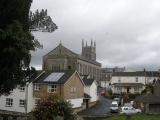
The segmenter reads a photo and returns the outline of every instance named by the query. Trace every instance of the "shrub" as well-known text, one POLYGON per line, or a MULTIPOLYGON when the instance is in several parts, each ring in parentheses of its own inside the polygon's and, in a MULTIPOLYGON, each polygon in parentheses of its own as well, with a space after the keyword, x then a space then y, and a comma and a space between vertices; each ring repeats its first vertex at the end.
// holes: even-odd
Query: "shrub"
POLYGON ((64 100, 62 100, 52 97, 50 97, 46 99, 39 103, 33 112, 33 114, 36 120, 54 120, 58 117, 60 117, 64 119, 65 120, 75 120, 76 118, 76 116, 73 111, 72 107, 70 103, 64 100))

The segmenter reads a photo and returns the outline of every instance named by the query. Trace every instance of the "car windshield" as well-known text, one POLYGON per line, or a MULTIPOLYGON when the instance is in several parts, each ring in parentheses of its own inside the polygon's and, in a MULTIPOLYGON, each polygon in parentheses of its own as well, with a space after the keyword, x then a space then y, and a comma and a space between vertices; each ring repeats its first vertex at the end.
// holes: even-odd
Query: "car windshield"
POLYGON ((119 101, 121 99, 117 98, 114 98, 114 100, 119 101))
POLYGON ((116 104, 112 104, 111 107, 118 107, 118 105, 116 104))

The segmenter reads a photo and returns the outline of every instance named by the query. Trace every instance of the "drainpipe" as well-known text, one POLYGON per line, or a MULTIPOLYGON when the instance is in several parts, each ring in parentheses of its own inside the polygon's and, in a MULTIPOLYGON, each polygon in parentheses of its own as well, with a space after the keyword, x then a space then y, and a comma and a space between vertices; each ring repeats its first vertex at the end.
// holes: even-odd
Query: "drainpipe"
POLYGON ((26 90, 25 95, 25 112, 27 115, 27 112, 28 108, 27 110, 28 102, 28 87, 29 83, 27 81, 26 85, 26 89, 25 92, 26 90))

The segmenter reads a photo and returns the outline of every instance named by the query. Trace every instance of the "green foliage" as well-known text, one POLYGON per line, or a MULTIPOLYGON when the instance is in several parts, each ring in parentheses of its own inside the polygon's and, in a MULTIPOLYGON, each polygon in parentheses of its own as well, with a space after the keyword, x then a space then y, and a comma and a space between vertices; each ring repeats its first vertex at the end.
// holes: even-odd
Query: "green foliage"
POLYGON ((43 101, 37 106, 33 112, 34 117, 35 115, 36 120, 53 120, 59 116, 60 118, 60 116, 65 120, 74 120, 76 119, 76 115, 73 112, 73 110, 70 103, 64 100, 60 100, 53 97, 52 97, 48 98, 49 99, 43 101))
POLYGON ((30 51, 35 49, 37 47, 41 47, 39 43, 33 36, 29 30, 29 12, 32 0, 1 0, 0 3, 0 69, 0 94, 4 94, 9 93, 10 90, 14 88, 17 84, 21 84, 25 82, 26 72, 26 71, 29 67, 29 65, 31 57, 30 51))
POLYGON ((29 16, 30 20, 30 29, 33 31, 40 31, 47 32, 51 32, 55 31, 58 27, 56 25, 52 20, 50 16, 47 15, 47 10, 42 9, 39 13, 38 8, 35 12, 35 13, 30 12, 30 18, 29 16))

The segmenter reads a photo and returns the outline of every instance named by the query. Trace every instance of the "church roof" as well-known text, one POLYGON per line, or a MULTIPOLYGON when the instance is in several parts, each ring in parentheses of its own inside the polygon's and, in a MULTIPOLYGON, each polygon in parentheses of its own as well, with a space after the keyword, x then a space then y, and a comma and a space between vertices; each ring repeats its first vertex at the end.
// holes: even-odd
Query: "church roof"
POLYGON ((78 54, 67 48, 60 43, 56 48, 52 50, 43 57, 47 57, 46 56, 50 58, 51 56, 51 59, 53 55, 60 56, 69 56, 74 57, 87 62, 100 66, 101 66, 101 62, 100 64, 99 62, 87 59, 84 57, 78 54))
POLYGON ((56 55, 68 55, 76 57, 78 57, 78 54, 75 53, 69 49, 65 47, 60 43, 58 46, 45 55, 45 56, 56 55))

